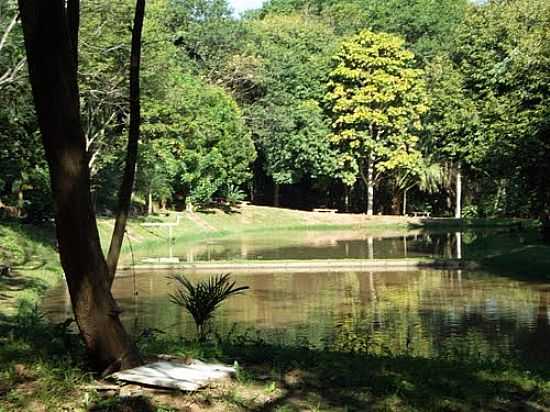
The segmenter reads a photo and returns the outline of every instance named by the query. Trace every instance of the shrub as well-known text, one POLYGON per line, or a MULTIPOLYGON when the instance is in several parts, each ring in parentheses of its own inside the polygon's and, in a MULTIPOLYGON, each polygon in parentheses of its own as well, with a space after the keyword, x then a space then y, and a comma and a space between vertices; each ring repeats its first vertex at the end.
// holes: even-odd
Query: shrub
POLYGON ((206 322, 212 318, 215 311, 221 303, 229 297, 240 293, 250 288, 247 286, 235 287, 236 282, 230 280, 230 273, 211 277, 207 280, 198 281, 195 285, 183 275, 177 275, 172 277, 181 285, 175 293, 170 295, 170 300, 188 311, 194 319, 196 325, 198 337, 200 341, 204 341, 206 337, 206 332, 204 328, 206 322))

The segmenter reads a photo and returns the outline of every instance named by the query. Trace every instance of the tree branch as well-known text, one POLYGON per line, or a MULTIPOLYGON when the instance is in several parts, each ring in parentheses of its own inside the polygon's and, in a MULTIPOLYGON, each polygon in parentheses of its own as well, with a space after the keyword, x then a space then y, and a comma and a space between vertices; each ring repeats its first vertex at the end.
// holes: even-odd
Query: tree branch
POLYGON ((110 276, 110 283, 112 284, 116 271, 126 227, 135 174, 137 160, 140 122, 140 82, 139 78, 141 53, 141 43, 143 23, 145 8, 145 0, 136 0, 136 4, 133 29, 132 30, 130 76, 130 125, 129 130, 126 162, 123 180, 120 188, 118 201, 119 203, 112 237, 107 258, 107 263, 110 276))
POLYGON ((25 58, 22 58, 13 69, 9 69, 1 76, 0 77, 0 87, 4 84, 10 83, 16 80, 17 75, 25 65, 25 58))
POLYGON ((10 33, 13 29, 19 17, 19 14, 16 14, 12 19, 9 24, 5 31, 0 40, 0 52, 6 43, 9 35, 10 33))

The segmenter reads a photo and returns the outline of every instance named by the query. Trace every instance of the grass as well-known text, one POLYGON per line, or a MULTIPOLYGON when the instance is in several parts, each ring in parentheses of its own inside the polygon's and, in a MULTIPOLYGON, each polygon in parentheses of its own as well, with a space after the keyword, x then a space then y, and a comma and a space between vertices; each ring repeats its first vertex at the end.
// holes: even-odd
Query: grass
POLYGON ((55 242, 52 227, 39 227, 14 223, 0 223, 0 264, 9 264, 13 269, 11 276, 0 278, 0 314, 14 313, 18 300, 33 304, 37 303, 44 292, 50 287, 58 283, 62 278, 62 274, 57 253, 54 248, 55 242))

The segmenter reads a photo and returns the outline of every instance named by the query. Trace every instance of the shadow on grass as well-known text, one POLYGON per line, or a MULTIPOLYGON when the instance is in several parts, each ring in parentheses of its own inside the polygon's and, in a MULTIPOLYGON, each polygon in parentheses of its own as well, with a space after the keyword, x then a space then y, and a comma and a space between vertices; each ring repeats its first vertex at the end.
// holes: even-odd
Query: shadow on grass
POLYGON ((51 260, 56 260, 50 258, 57 255, 55 248, 56 243, 55 238, 55 229, 51 224, 37 225, 23 224, 16 222, 8 222, 2 221, 0 224, 0 237, 2 241, 0 248, 0 264, 4 264, 10 266, 15 270, 19 268, 25 266, 25 270, 36 270, 42 268, 51 260))
POLYGON ((88 408, 88 411, 93 412, 154 412, 158 410, 151 401, 151 400, 141 396, 139 397, 128 398, 112 397, 103 399, 96 402, 88 408))
POLYGON ((144 351, 185 353, 194 357, 209 359, 213 358, 230 364, 236 360, 241 366, 237 378, 244 386, 239 396, 229 394, 212 395, 203 401, 196 399, 206 409, 213 400, 228 402, 248 411, 303 410, 345 410, 349 411, 390 410, 511 410, 524 408, 526 402, 539 402, 545 406, 550 406, 550 389, 547 384, 550 374, 548 367, 531 368, 518 362, 445 357, 430 358, 407 355, 376 355, 254 343, 223 342, 210 347, 198 346, 175 339, 163 337, 146 343, 144 351), (258 403, 259 393, 246 397, 246 387, 267 387, 272 384, 272 395, 258 403))
POLYGON ((197 211, 204 214, 214 214, 215 210, 219 210, 226 214, 230 215, 235 214, 241 214, 240 205, 232 205, 228 203, 224 202, 211 202, 207 204, 199 207, 197 211))
POLYGON ((42 280, 37 278, 33 278, 25 277, 14 274, 0 277, 0 300, 12 300, 11 292, 12 293, 20 292, 26 290, 31 289, 35 290, 39 295, 45 292, 48 286, 46 282, 42 280))

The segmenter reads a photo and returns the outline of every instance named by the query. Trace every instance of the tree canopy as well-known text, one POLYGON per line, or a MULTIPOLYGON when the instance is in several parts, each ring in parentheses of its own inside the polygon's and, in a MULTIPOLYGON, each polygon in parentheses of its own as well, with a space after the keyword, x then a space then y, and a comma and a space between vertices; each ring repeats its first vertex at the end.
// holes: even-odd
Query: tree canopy
POLYGON ((358 173, 362 176, 369 189, 368 213, 373 214, 372 186, 382 172, 399 168, 412 168, 421 156, 417 149, 418 132, 421 128, 420 118, 427 110, 427 101, 422 70, 413 67, 414 57, 413 53, 405 49, 403 40, 393 35, 368 31, 363 31, 357 35, 342 43, 341 48, 335 56, 335 66, 331 72, 326 100, 333 119, 332 123, 333 133, 330 138, 341 149, 342 178, 345 183, 352 186, 358 173))
MULTIPOLYGON (((471 215, 537 215, 549 207, 548 172, 548 36, 549 6, 544 0, 497 0, 471 3, 466 0, 393 0, 382 2, 367 0, 270 0, 260 9, 236 18, 225 0, 150 0, 144 23, 142 79, 143 134, 133 210, 202 204, 239 190, 258 203, 272 203, 276 197, 283 205, 310 208, 327 205, 343 209, 351 193, 351 211, 367 212, 369 190, 378 197, 371 211, 397 213, 402 176, 415 180, 409 195, 410 207, 433 207, 438 214, 450 214, 458 198, 457 177, 463 178, 464 204, 471 215), (419 180, 429 164, 444 172, 439 189, 433 193, 420 191, 419 180), (368 185, 368 156, 372 156, 372 186, 368 185)), ((111 188, 121 177, 122 136, 129 129, 128 72, 133 1, 109 1, 82 2, 79 41, 79 81, 83 122, 95 206, 100 213, 115 210, 116 197, 111 188)), ((53 210, 46 184, 48 173, 32 107, 32 97, 23 62, 25 55, 16 2, 7 0, 0 4, 0 90, 3 103, 0 107, 0 203, 18 209, 17 215, 37 222, 51 217, 53 210)))

